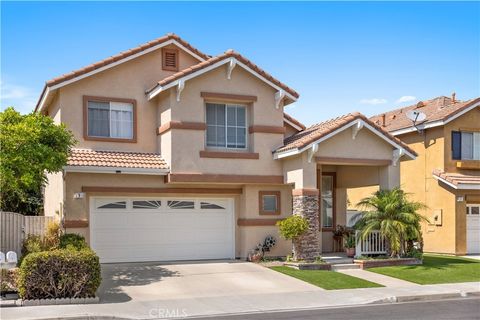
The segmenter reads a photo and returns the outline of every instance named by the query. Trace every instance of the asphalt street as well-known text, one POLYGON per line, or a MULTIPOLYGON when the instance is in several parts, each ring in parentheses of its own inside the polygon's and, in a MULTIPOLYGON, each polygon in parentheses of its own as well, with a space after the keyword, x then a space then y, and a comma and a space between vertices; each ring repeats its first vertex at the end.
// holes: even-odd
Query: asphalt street
POLYGON ((311 320, 315 319, 330 320, 348 320, 352 319, 357 320, 412 320, 416 319, 437 320, 451 320, 455 319, 472 320, 480 319, 480 298, 476 297, 474 298, 467 298, 419 302, 368 305, 349 307, 295 311, 248 314, 226 316, 197 318, 198 319, 227 320, 281 320, 286 319, 311 320))

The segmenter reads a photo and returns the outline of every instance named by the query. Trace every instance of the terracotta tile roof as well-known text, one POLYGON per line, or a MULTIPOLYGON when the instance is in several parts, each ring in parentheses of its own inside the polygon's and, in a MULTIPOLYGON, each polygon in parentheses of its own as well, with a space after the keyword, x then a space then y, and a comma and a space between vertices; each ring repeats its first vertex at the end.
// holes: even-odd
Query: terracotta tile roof
POLYGON ((460 184, 469 185, 480 185, 480 174, 479 176, 475 176, 456 173, 447 173, 440 169, 437 169, 433 170, 433 175, 446 181, 456 186, 460 184))
POLYGON ((159 86, 164 86, 181 78, 205 68, 225 59, 233 57, 247 66, 252 69, 263 77, 280 87, 297 99, 300 95, 294 90, 273 77, 262 69, 253 63, 249 60, 233 50, 229 50, 224 53, 220 55, 216 56, 185 69, 159 81, 159 82, 152 87, 146 91, 147 94, 151 92, 159 86))
POLYGON ((276 152, 280 152, 295 149, 300 149, 309 145, 319 139, 357 119, 361 119, 376 129, 387 138, 399 145, 412 154, 416 156, 418 154, 407 145, 374 123, 361 113, 355 112, 356 113, 351 113, 332 119, 311 126, 289 137, 284 140, 284 145, 276 150, 276 152))
POLYGON ((153 169, 169 169, 168 165, 164 159, 162 158, 160 154, 150 153, 123 152, 113 151, 98 151, 87 149, 81 149, 73 148, 70 153, 67 164, 69 166, 82 166, 105 167, 134 168, 153 169))
POLYGON ((294 118, 290 115, 284 112, 284 118, 298 126, 304 130, 306 129, 306 126, 296 119, 294 118))
POLYGON ((46 82, 46 86, 52 86, 64 81, 65 81, 92 71, 123 59, 170 40, 175 40, 185 47, 199 56, 206 60, 211 57, 201 52, 197 49, 193 47, 187 42, 182 39, 176 34, 168 34, 164 36, 140 45, 134 48, 121 52, 120 53, 84 67, 63 75, 50 80, 46 82))
POLYGON ((427 118, 423 123, 428 123, 440 120, 446 120, 477 102, 480 102, 480 98, 473 99, 466 101, 460 101, 456 100, 455 102, 450 98, 444 96, 440 96, 430 100, 422 101, 416 104, 390 111, 371 117, 370 119, 377 124, 381 126, 388 131, 394 131, 405 128, 412 127, 412 121, 406 117, 406 112, 410 110, 417 110, 426 114, 427 118), (383 125, 383 115, 385 115, 385 125, 383 125))

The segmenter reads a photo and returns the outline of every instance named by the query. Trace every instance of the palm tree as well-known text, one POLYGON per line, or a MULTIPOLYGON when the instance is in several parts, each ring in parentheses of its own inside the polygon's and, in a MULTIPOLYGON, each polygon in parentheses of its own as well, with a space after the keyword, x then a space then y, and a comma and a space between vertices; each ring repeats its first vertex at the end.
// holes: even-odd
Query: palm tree
POLYGON ((393 257, 405 254, 407 246, 412 246, 414 241, 421 241, 421 228, 420 223, 428 220, 416 211, 425 208, 425 205, 419 202, 409 201, 405 192, 399 188, 395 188, 391 190, 380 190, 376 192, 371 196, 363 199, 357 205, 364 210, 355 226, 356 229, 360 230, 360 237, 364 240, 373 230, 379 230, 381 235, 385 238, 386 242, 387 251, 393 257))

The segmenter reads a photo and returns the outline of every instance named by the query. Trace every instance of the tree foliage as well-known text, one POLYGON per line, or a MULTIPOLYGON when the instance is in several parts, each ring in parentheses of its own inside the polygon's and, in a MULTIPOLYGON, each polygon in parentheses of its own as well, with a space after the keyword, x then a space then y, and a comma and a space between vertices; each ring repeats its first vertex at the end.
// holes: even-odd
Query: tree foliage
POLYGON ((46 173, 52 173, 60 171, 67 162, 68 153, 70 149, 76 142, 71 132, 67 130, 64 124, 57 125, 50 117, 35 113, 22 115, 13 108, 10 107, 0 113, 0 156, 1 198, 0 205, 2 210, 17 212, 30 215, 38 214, 42 204, 41 189, 46 183, 46 173))
POLYGON ((405 255, 407 248, 412 247, 414 241, 421 242, 421 227, 420 223, 428 220, 417 212, 426 206, 419 202, 410 201, 404 191, 399 188, 395 188, 391 190, 380 190, 376 192, 372 196, 362 199, 358 204, 359 207, 365 210, 356 224, 355 228, 360 230, 360 236, 365 239, 373 230, 379 230, 381 235, 385 237, 387 244, 387 249, 392 257, 405 255))

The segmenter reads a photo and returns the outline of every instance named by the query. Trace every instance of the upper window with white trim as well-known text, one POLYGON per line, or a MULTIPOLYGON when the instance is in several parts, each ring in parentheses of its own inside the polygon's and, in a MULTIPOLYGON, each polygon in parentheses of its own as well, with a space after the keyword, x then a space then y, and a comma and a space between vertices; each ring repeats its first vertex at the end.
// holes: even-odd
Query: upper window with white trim
POLYGON ((247 134, 246 105, 231 104, 222 104, 206 103, 206 121, 207 125, 206 144, 207 147, 234 149, 247 149, 247 134))
POLYGON ((134 100, 120 99, 116 101, 102 98, 87 98, 85 102, 87 111, 86 127, 86 138, 104 138, 124 140, 133 140, 135 137, 134 127, 135 115, 135 104, 134 100))
POLYGON ((452 159, 457 160, 480 160, 480 132, 458 131, 452 131, 452 159))

